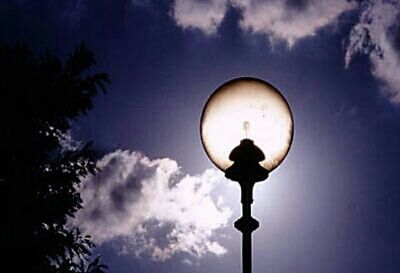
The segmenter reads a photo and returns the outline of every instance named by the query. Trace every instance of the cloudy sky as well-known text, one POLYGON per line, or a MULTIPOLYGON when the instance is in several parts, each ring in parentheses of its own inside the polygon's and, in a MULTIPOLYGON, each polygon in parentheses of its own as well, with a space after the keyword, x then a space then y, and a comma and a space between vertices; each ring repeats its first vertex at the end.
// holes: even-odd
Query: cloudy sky
POLYGON ((398 171, 400 164, 400 0, 134 0, 71 0, 67 1, 37 0, 2 0, 0 4, 0 39, 10 44, 20 41, 28 42, 35 52, 40 53, 47 49, 64 58, 83 41, 97 56, 97 70, 109 72, 112 83, 107 93, 96 98, 93 112, 73 124, 73 128, 63 141, 66 149, 72 149, 89 140, 93 140, 97 151, 102 155, 97 164, 102 172, 86 179, 81 192, 86 207, 70 222, 92 235, 111 273, 146 272, 240 272, 240 234, 232 228, 233 221, 239 217, 239 186, 224 179, 207 158, 199 139, 199 120, 202 108, 209 95, 221 84, 230 79, 241 76, 259 77, 277 86, 288 100, 294 116, 295 136, 292 148, 284 163, 271 174, 267 182, 256 185, 254 215, 262 224, 254 234, 254 272, 296 272, 300 273, 357 272, 400 272, 400 188, 398 171))

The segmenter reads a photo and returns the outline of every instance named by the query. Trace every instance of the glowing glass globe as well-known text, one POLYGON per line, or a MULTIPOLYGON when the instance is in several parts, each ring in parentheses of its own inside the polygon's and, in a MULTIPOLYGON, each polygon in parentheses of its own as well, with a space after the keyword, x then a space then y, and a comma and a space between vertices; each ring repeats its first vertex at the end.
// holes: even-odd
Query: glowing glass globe
POLYGON ((261 149, 265 156, 265 160, 260 162, 261 166, 270 171, 274 170, 284 159, 290 149, 294 133, 292 113, 287 102, 280 92, 272 85, 259 79, 253 78, 237 78, 225 83, 216 90, 208 100, 204 108, 201 118, 200 130, 202 143, 207 154, 213 163, 220 169, 224 171, 234 163, 228 158, 232 150, 244 139, 250 139, 261 149))

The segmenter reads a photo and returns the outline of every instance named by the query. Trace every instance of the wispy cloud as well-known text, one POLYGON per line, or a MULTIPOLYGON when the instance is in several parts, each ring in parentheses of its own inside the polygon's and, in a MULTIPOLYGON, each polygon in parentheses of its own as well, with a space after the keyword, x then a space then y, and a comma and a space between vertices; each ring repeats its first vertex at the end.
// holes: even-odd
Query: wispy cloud
POLYGON ((266 34, 271 42, 284 41, 291 47, 299 40, 303 38, 316 35, 317 31, 322 28, 331 24, 335 23, 340 15, 355 8, 356 3, 344 0, 301 0, 303 1, 290 0, 286 1, 276 0, 263 1, 259 0, 232 0, 233 4, 242 10, 242 19, 240 23, 241 27, 254 33, 266 34))
POLYGON ((314 36, 319 29, 326 26, 334 23, 340 15, 347 11, 354 9, 358 5, 354 2, 345 0, 304 0, 300 1, 292 0, 262 0, 209 0, 205 1, 193 0, 175 0, 173 7, 173 17, 178 25, 184 28, 196 28, 207 34, 215 33, 218 27, 222 21, 229 5, 238 8, 241 12, 241 18, 240 25, 243 30, 266 35, 272 43, 282 41, 286 43, 291 47, 300 39, 310 36, 314 36))
POLYGON ((359 53, 368 55, 371 65, 371 72, 382 84, 382 90, 390 99, 394 104, 400 104, 400 0, 377 0, 364 2, 362 6, 363 9, 360 16, 359 21, 352 29, 347 43, 345 59, 346 67, 348 67, 354 55, 359 53))
POLYGON ((183 252, 199 258, 208 253, 219 255, 225 254, 226 250, 218 241, 217 232, 226 225, 232 211, 225 205, 221 196, 214 196, 213 190, 223 179, 221 174, 214 170, 208 170, 198 176, 183 175, 175 161, 167 158, 152 160, 140 153, 136 152, 118 150, 105 156, 97 162, 97 167, 101 170, 97 175, 88 177, 84 182, 81 191, 84 207, 71 222, 79 227, 85 232, 92 235, 94 240, 98 244, 118 240, 119 250, 123 253, 133 253, 139 256, 143 254, 149 255, 153 260, 162 261, 170 258, 177 253, 183 252))
POLYGON ((206 34, 212 34, 216 33, 218 27, 223 20, 227 9, 228 0, 207 0, 203 1, 195 0, 175 0, 173 6, 172 15, 176 22, 179 26, 185 29, 189 28, 198 29, 202 31, 206 34))

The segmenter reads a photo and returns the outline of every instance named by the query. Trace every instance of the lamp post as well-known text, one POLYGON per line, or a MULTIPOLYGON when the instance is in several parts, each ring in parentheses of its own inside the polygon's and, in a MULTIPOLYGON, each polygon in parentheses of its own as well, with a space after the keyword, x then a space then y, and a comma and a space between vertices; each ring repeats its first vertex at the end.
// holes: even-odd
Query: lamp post
POLYGON ((290 148, 293 137, 293 118, 288 103, 279 91, 269 83, 255 78, 237 78, 225 83, 216 90, 207 101, 201 117, 200 132, 203 146, 208 156, 215 165, 224 172, 228 179, 238 182, 241 188, 242 217, 233 224, 242 234, 242 261, 243 273, 252 273, 252 242, 251 235, 259 226, 258 221, 251 216, 251 206, 253 202, 253 188, 255 183, 263 181, 268 178, 270 172, 274 170, 285 158, 290 148))

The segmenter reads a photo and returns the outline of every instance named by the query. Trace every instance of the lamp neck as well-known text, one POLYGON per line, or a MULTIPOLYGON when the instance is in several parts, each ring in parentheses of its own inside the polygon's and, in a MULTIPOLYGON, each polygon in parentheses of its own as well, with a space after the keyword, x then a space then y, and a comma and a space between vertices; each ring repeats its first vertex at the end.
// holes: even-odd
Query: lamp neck
POLYGON ((239 183, 241 188, 241 203, 244 204, 252 204, 253 202, 253 194, 254 182, 245 182, 243 183, 239 183))

